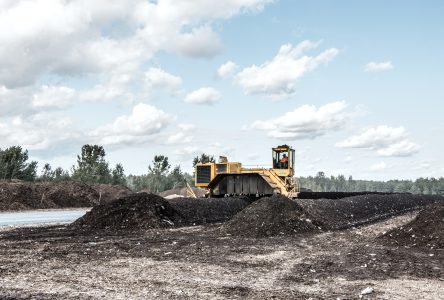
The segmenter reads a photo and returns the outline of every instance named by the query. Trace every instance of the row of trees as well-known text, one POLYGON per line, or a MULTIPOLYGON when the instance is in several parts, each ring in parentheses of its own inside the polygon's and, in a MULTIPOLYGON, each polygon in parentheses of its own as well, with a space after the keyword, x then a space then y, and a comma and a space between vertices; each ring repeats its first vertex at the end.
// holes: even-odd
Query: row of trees
POLYGON ((192 184, 193 180, 192 176, 186 173, 182 172, 180 166, 177 166, 172 169, 167 157, 162 155, 156 155, 153 160, 151 165, 148 166, 148 173, 143 175, 135 176, 137 175, 129 175, 127 178, 128 187, 135 191, 146 190, 152 192, 160 192, 177 187, 183 187, 187 183, 192 184))
POLYGON ((359 180, 354 180, 352 176, 348 176, 348 180, 344 175, 326 177, 323 172, 318 172, 316 176, 302 177, 298 178, 301 187, 309 189, 313 191, 326 192, 342 191, 345 192, 373 191, 382 192, 392 192, 420 194, 444 194, 444 178, 419 178, 413 181, 411 180, 397 180, 381 181, 359 180))
MULTIPOLYGON (((148 166, 148 173, 140 176, 130 175, 127 178, 127 185, 133 190, 139 191, 142 190, 147 190, 151 192, 159 192, 183 186, 186 184, 194 185, 194 180, 193 176, 181 170, 180 166, 176 166, 172 169, 167 156, 156 155, 153 160, 151 165, 148 166)), ((198 163, 216 162, 213 156, 204 153, 193 159, 193 167, 198 163)))
MULTIPOLYGON (((122 165, 119 162, 114 168, 110 168, 109 164, 106 160, 106 153, 103 147, 98 145, 84 145, 81 149, 81 153, 77 157, 77 162, 72 167, 70 171, 64 169, 60 167, 53 169, 51 165, 47 163, 43 167, 41 175, 37 176, 37 169, 38 163, 35 161, 28 162, 28 151, 23 149, 19 146, 14 146, 4 150, 0 149, 0 179, 18 179, 28 181, 66 181, 70 180, 96 183, 115 184, 126 185, 130 188, 137 191, 142 190, 147 190, 151 192, 159 192, 179 186, 188 182, 192 184, 193 180, 191 175, 183 172, 179 166, 172 168, 166 156, 160 155, 156 155, 151 165, 148 166, 148 173, 143 175, 138 176, 132 175, 126 176, 122 165)), ((213 157, 204 154, 200 157, 195 158, 195 162, 201 162, 214 161, 213 157)))
POLYGON ((37 174, 37 162, 35 161, 28 162, 28 152, 26 149, 24 152, 20 146, 14 146, 3 150, 0 148, 0 179, 19 179, 28 181, 32 181, 36 178, 37 174))
MULTIPOLYGON (((81 153, 77 157, 77 161, 70 171, 58 167, 54 169, 48 164, 44 165, 41 175, 37 176, 37 161, 29 161, 28 151, 23 149, 19 146, 14 146, 0 151, 0 179, 18 179, 28 181, 65 181, 69 180, 99 183, 105 183, 125 185, 134 191, 146 190, 152 192, 159 192, 187 184, 194 184, 193 176, 182 171, 180 166, 172 167, 167 157, 163 155, 156 155, 149 166, 146 174, 126 176, 123 167, 120 163, 111 168, 106 160, 106 154, 104 148, 98 145, 84 145, 81 149, 81 153)), ((354 180, 351 176, 347 178, 343 175, 327 177, 322 171, 315 176, 303 177, 298 178, 301 187, 315 191, 342 191, 346 192, 365 191, 394 192, 408 192, 418 194, 444 194, 444 178, 420 178, 414 181, 408 180, 373 181, 365 180, 354 180)), ((193 158, 193 166, 197 163, 215 162, 214 157, 206 154, 193 158)))
POLYGON ((0 148, 0 179, 18 179, 28 181, 60 181, 73 180, 100 183, 126 184, 123 166, 121 164, 117 164, 114 169, 110 168, 108 163, 105 159, 105 151, 102 146, 94 145, 84 145, 81 150, 81 154, 77 156, 77 164, 72 166, 71 172, 60 167, 53 169, 49 163, 44 165, 40 176, 37 175, 38 162, 34 161, 28 162, 28 151, 23 149, 19 146, 13 146, 3 150, 0 148))

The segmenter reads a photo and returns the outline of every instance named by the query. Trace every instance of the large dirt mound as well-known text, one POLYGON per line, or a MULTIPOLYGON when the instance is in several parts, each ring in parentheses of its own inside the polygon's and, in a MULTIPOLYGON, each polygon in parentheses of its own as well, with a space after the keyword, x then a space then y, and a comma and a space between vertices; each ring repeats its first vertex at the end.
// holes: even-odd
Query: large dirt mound
POLYGON ((123 230, 134 230, 171 227, 176 226, 183 223, 183 219, 171 206, 167 201, 158 195, 143 193, 137 193, 108 203, 96 206, 84 216, 75 221, 72 226, 85 229, 85 230, 100 229, 123 230))
POLYGON ((265 237, 281 235, 289 235, 297 233, 314 232, 320 231, 320 224, 314 222, 312 216, 305 212, 303 208, 295 201, 282 196, 274 196, 263 198, 253 203, 237 214, 229 221, 222 226, 222 231, 236 236, 259 237, 265 237))
POLYGON ((181 214, 184 219, 191 225, 196 224, 202 224, 226 221, 242 210, 251 203, 248 200, 243 198, 176 198, 167 200, 176 211, 181 214))
POLYGON ((0 211, 17 210, 55 208, 78 207, 90 207, 99 204, 110 202, 116 199, 132 194, 130 190, 123 186, 117 186, 105 184, 97 184, 72 181, 54 182, 26 182, 18 180, 0 180, 0 211))
POLYGON ((394 229, 381 236, 381 239, 387 243, 407 247, 425 247, 435 249, 444 249, 444 202, 441 201, 432 205, 428 206, 421 211, 414 220, 403 226, 394 229))
POLYGON ((99 194, 92 187, 85 183, 79 182, 43 182, 39 183, 25 182, 16 180, 10 181, 0 180, 0 211, 10 210, 29 209, 55 208, 72 207, 89 207, 98 203, 99 199, 99 194))
POLYGON ((442 196, 415 195, 408 194, 370 194, 336 199, 297 199, 297 201, 305 210, 316 218, 320 222, 325 225, 327 229, 341 229, 364 224, 372 222, 399 214, 403 212, 423 207, 442 199, 442 196))
POLYGON ((86 207, 95 205, 99 203, 99 195, 96 190, 86 183, 80 182, 45 182, 41 183, 36 183, 36 188, 37 192, 42 194, 42 198, 46 200, 55 204, 55 207, 86 207))
POLYGON ((103 184, 90 184, 90 185, 99 195, 99 203, 101 204, 110 202, 118 199, 124 197, 128 196, 134 193, 126 187, 121 185, 103 184))

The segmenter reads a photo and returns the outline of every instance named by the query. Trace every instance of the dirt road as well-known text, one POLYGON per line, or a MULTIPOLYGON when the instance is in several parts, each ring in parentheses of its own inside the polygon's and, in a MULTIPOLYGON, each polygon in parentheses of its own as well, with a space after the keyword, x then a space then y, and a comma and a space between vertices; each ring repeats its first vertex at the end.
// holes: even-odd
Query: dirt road
POLYGON ((417 213, 412 212, 384 221, 355 229, 315 234, 265 238, 234 237, 222 233, 219 225, 198 226, 173 229, 153 229, 142 232, 124 233, 91 233, 82 235, 63 226, 18 229, 0 232, 0 298, 22 299, 148 299, 152 298, 175 299, 337 299, 442 299, 444 288, 444 251, 439 249, 398 248, 381 244, 375 237, 392 228, 409 222, 417 213), (360 292, 367 288, 373 292, 364 295, 360 292))

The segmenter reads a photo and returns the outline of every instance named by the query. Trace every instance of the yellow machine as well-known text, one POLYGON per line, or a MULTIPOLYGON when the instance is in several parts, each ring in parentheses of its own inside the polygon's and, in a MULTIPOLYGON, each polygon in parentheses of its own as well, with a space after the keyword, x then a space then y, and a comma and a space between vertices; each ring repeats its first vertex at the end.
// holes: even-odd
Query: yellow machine
POLYGON ((271 169, 261 168, 243 168, 241 163, 237 162, 229 162, 226 157, 221 157, 217 163, 198 163, 195 167, 195 186, 207 189, 209 197, 220 197, 228 195, 246 195, 254 197, 258 197, 276 194, 281 194, 290 198, 297 197, 299 190, 294 174, 294 160, 295 152, 288 144, 272 148, 272 158, 273 166, 271 169))

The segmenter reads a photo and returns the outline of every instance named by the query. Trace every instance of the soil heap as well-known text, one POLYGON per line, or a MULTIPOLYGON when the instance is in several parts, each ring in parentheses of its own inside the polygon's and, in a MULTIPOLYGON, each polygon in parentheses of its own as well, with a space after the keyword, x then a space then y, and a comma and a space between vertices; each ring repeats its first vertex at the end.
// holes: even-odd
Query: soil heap
POLYGON ((96 206, 84 216, 75 221, 72 226, 86 230, 102 229, 119 230, 139 230, 144 229, 174 227, 178 225, 184 223, 182 218, 171 206, 166 200, 159 196, 154 194, 138 193, 118 199, 112 202, 96 206))
POLYGON ((373 194, 361 195, 337 199, 298 199, 296 200, 306 211, 312 215, 328 229, 334 230, 347 228, 373 222, 388 217, 429 205, 443 198, 440 196, 400 194, 373 194))
POLYGON ((26 182, 18 180, 0 180, 0 211, 11 210, 34 209, 54 208, 73 207, 89 207, 98 204, 99 197, 99 193, 88 184, 80 182, 26 182))
POLYGON ((435 249, 444 249, 444 202, 442 201, 429 206, 420 211, 415 219, 403 226, 394 229, 381 236, 382 240, 389 244, 407 247, 423 247, 435 249))
POLYGON ((290 235, 298 233, 315 232, 321 231, 320 224, 313 220, 312 216, 305 212, 303 208, 295 201, 280 195, 264 198, 253 203, 237 214, 229 221, 222 226, 221 231, 237 236, 258 237, 266 237, 282 235, 290 235))
POLYGON ((128 196, 134 193, 130 189, 125 186, 121 185, 103 184, 95 183, 91 183, 89 184, 99 195, 99 204, 107 203, 115 200, 120 198, 128 196))
POLYGON ((170 204, 186 221, 189 225, 193 225, 209 223, 222 222, 227 221, 251 203, 248 199, 239 197, 237 198, 181 198, 169 199, 167 200, 170 204))

